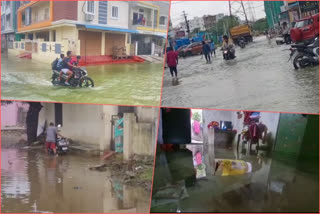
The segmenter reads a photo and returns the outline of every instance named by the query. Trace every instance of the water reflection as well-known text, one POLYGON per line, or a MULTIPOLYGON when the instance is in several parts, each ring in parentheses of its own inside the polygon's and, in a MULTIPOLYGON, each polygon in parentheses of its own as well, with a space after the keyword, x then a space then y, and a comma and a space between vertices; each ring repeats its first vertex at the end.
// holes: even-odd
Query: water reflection
MULTIPOLYGON (((319 191, 318 174, 309 174, 297 169, 298 163, 291 165, 269 158, 263 150, 254 155, 250 154, 240 154, 233 150, 217 148, 204 148, 203 145, 188 145, 186 150, 182 152, 185 149, 173 152, 158 152, 156 162, 153 192, 151 208, 151 212, 318 212, 319 191), (205 177, 197 177, 197 181, 191 186, 188 182, 194 173, 190 169, 190 160, 197 158, 198 152, 202 153, 207 173, 205 177), (225 174, 223 168, 221 172, 216 167, 217 163, 222 160, 228 162, 231 168, 234 168, 237 173, 230 173, 232 170, 225 174), (250 164, 251 170, 245 172, 246 167, 240 168, 246 163, 250 164), (172 198, 171 191, 182 193, 178 197, 172 198), (208 153, 214 153, 214 159, 206 160, 208 157, 208 153), (161 165, 157 160, 161 158, 161 165), (310 197, 302 197, 307 194, 310 197), (187 151, 191 151, 187 156, 187 151), (179 173, 180 177, 176 174, 179 173)), ((191 169, 195 162, 194 160, 191 169)))
POLYGON ((149 212, 150 193, 139 187, 134 187, 123 184, 119 181, 106 179, 109 172, 97 172, 88 170, 88 165, 93 165, 98 163, 100 159, 89 157, 82 157, 70 155, 61 157, 49 157, 38 150, 29 151, 25 150, 9 149, 1 149, 1 204, 2 212, 15 212, 19 213, 26 212, 73 212, 90 213, 95 212, 99 213, 122 212, 149 212))

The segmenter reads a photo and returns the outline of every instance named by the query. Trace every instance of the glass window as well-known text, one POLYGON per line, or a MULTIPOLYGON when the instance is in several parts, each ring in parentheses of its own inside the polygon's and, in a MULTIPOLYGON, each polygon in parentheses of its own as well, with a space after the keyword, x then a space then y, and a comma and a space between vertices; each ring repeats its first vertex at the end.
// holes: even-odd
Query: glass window
POLYGON ((112 17, 114 18, 118 18, 118 7, 112 6, 112 17))
POLYGON ((160 16, 159 24, 162 25, 166 25, 167 23, 166 18, 168 17, 164 16, 160 16))
POLYGON ((94 1, 87 1, 87 13, 92 13, 93 15, 94 11, 94 1))

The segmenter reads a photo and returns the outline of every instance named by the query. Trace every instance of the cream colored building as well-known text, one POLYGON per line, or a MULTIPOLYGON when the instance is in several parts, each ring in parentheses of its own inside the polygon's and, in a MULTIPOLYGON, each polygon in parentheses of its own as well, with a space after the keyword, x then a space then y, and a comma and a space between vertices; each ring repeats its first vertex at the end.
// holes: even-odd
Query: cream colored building
POLYGON ((42 133, 46 123, 54 122, 57 125, 61 124, 61 134, 66 137, 71 139, 76 143, 82 145, 89 145, 100 151, 111 150, 114 144, 114 126, 118 112, 124 112, 124 158, 129 159, 132 154, 145 155, 154 155, 158 117, 159 112, 158 108, 140 107, 130 107, 99 105, 65 104, 55 103, 42 103, 43 107, 39 115, 38 134, 42 133))

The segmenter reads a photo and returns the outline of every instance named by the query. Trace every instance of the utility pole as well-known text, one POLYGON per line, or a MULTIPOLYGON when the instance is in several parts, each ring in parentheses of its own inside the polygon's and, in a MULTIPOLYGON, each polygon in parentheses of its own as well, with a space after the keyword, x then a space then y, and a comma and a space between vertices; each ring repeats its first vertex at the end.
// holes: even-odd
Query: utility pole
POLYGON ((187 30, 188 36, 190 33, 189 22, 188 22, 186 13, 184 12, 186 11, 183 11, 183 15, 185 20, 187 30))
POLYGON ((247 16, 244 5, 242 0, 241 1, 241 6, 242 6, 245 17, 247 25, 249 24, 247 16))
POLYGON ((231 0, 229 0, 229 16, 231 17, 232 16, 232 12, 230 11, 232 11, 231 6, 231 0))

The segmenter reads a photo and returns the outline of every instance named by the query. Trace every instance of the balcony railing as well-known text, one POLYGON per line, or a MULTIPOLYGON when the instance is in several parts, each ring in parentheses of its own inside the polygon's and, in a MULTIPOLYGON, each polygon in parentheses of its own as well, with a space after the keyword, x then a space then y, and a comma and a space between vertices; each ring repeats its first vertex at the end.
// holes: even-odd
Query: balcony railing
POLYGON ((150 27, 152 27, 152 21, 146 21, 142 22, 144 21, 132 20, 132 25, 135 26, 150 27))
POLYGON ((39 18, 41 19, 33 20, 32 20, 30 24, 26 25, 25 26, 25 22, 23 22, 21 23, 21 27, 24 27, 29 26, 43 22, 51 20, 48 18, 39 18))

